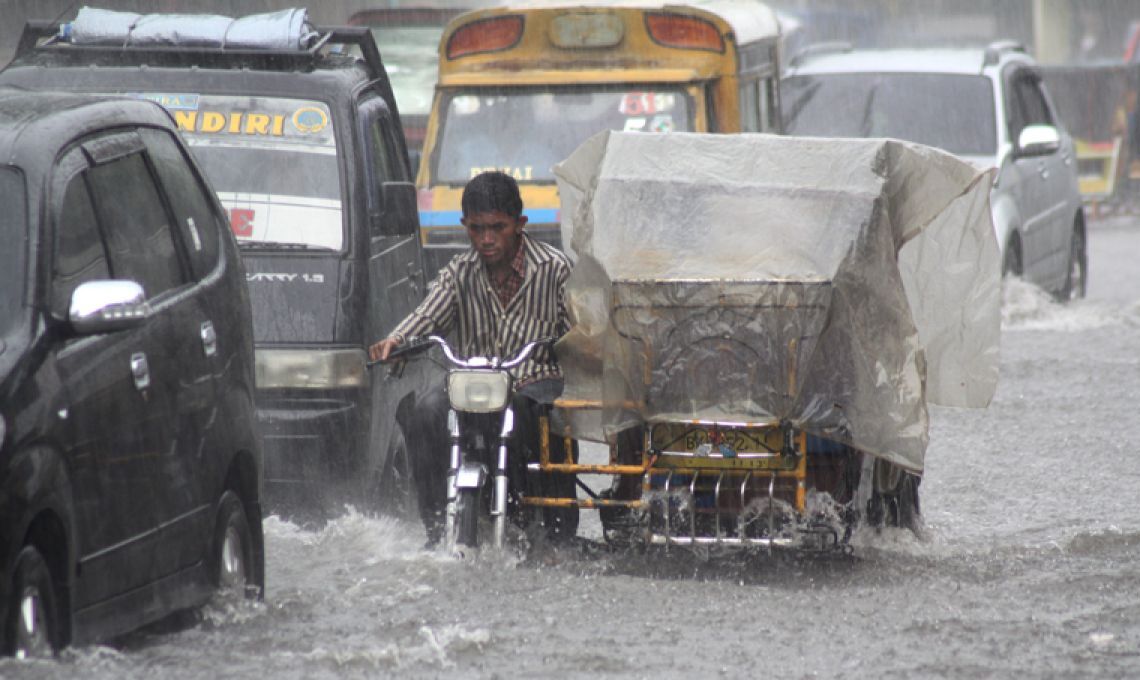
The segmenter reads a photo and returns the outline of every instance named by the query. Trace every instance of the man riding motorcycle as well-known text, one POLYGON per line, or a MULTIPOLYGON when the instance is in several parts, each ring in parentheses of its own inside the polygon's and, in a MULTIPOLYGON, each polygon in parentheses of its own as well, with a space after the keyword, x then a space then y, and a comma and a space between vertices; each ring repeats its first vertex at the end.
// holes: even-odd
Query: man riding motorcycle
MULTIPOLYGON (((563 290, 572 265, 564 253, 524 233, 527 220, 516 181, 504 172, 493 171, 479 174, 467 183, 462 198, 462 223, 466 228, 473 247, 452 259, 440 272, 422 303, 384 339, 369 347, 373 361, 386 361, 392 350, 410 338, 455 333, 455 345, 464 356, 510 356, 531 340, 565 334, 569 326, 563 290)), ((447 418, 450 405, 442 380, 418 399, 409 435, 420 510, 430 546, 437 545, 442 536, 447 490, 450 439, 447 418)), ((516 421, 514 456, 522 465, 538 451, 538 418, 562 391, 562 375, 551 347, 542 347, 513 371, 515 393, 512 403, 516 421)), ((544 511, 549 536, 558 540, 574 536, 578 521, 577 508, 544 511)), ((557 480, 560 489, 547 489, 563 496, 575 496, 575 477, 566 474, 557 480)), ((560 444, 560 438, 553 438, 552 446, 560 444)))

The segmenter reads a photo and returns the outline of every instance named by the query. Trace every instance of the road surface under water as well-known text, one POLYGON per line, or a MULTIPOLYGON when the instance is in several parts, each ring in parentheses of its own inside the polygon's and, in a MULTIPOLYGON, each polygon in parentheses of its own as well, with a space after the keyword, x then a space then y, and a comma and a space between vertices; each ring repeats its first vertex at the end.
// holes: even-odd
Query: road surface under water
MULTIPOLYGON (((349 513, 316 531, 271 518, 266 519, 268 591, 264 604, 217 600, 189 628, 142 633, 119 645, 67 650, 58 661, 0 661, 0 677, 178 678, 511 677, 703 677, 1140 678, 1140 243, 1140 224, 1119 219, 1095 224, 1090 234, 1091 276, 1088 299, 1061 307, 1027 284, 1008 285, 1003 310, 1001 381, 993 403, 986 411, 934 409, 922 498, 926 529, 921 538, 897 529, 856 535, 856 558, 824 561, 739 559, 705 563, 678 551, 669 558, 555 553, 530 564, 503 558, 462 562, 420 549, 425 537, 418 525, 349 513)), ((583 532, 598 534, 597 524, 586 524, 583 532)))

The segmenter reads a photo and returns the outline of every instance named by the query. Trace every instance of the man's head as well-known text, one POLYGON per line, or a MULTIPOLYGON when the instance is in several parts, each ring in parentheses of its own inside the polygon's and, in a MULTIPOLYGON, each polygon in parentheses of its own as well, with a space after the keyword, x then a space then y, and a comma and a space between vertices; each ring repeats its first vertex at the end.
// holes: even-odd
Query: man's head
POLYGON ((502 171, 483 172, 470 180, 466 186, 462 198, 462 223, 467 229, 472 244, 485 264, 492 267, 508 264, 519 246, 523 228, 528 218, 522 214, 522 203, 517 182, 502 171))

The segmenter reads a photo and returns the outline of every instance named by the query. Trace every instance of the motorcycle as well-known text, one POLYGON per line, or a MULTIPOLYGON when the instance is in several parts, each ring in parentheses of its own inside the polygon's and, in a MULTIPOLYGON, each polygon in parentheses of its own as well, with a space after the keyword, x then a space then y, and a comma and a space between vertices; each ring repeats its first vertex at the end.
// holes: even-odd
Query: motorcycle
MULTIPOLYGON (((449 365, 446 386, 450 407, 447 424, 451 442, 447 478, 447 498, 443 541, 447 552, 462 555, 487 543, 495 550, 502 550, 506 541, 509 517, 523 529, 530 528, 532 517, 523 511, 522 497, 544 486, 556 495, 573 495, 573 478, 561 474, 556 484, 528 479, 526 442, 520 441, 512 399, 517 392, 510 370, 524 363, 537 349, 552 343, 556 338, 543 338, 527 343, 514 356, 507 358, 476 356, 465 358, 458 356, 443 337, 433 336, 411 340, 390 353, 388 361, 404 358, 438 346, 449 365), (484 540, 481 529, 489 524, 489 540, 484 540)), ((548 531, 558 524, 564 533, 573 533, 577 517, 575 508, 571 527, 564 508, 559 515, 549 510, 541 514, 548 531)), ((550 453, 545 411, 541 417, 541 446, 544 458, 550 453)))

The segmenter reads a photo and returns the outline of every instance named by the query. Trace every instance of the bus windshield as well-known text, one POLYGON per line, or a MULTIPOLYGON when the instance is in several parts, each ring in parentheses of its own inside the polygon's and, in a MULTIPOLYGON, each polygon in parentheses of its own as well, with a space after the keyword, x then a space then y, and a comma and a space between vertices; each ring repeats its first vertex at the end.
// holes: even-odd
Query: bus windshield
POLYGON ((441 184, 462 184, 482 171, 496 169, 509 173, 521 182, 554 182, 552 166, 568 157, 586 138, 605 130, 655 132, 692 131, 693 106, 689 96, 682 88, 622 87, 555 88, 538 91, 509 89, 459 91, 451 95, 441 108, 443 114, 433 166, 434 181, 441 184))

